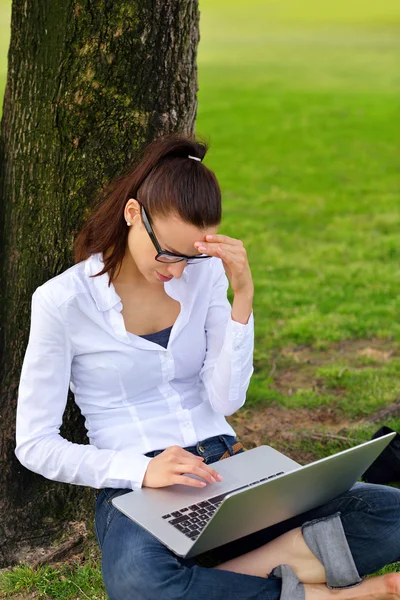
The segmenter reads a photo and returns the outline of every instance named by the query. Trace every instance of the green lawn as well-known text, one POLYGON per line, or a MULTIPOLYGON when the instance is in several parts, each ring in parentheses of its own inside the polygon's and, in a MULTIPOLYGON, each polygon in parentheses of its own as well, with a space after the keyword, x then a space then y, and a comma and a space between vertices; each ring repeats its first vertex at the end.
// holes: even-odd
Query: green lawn
MULTIPOLYGON (((272 2, 265 0, 200 0, 201 38, 198 56, 199 78, 197 133, 211 141, 210 152, 205 162, 214 169, 220 181, 224 199, 224 220, 220 231, 243 240, 247 248, 255 283, 255 313, 256 333, 255 372, 249 389, 247 405, 263 409, 274 401, 289 408, 332 405, 348 419, 356 420, 398 400, 400 392, 400 328, 398 291, 400 284, 399 181, 400 7, 398 0, 328 0, 280 0, 272 2), (290 393, 278 381, 290 369, 299 369, 299 382, 290 393), (309 347, 313 360, 299 365, 288 350, 309 347), (383 355, 366 355, 359 350, 379 343, 383 355), (335 350, 335 343, 347 340, 350 350, 344 354, 335 350)), ((79 576, 50 576, 48 572, 22 576, 17 570, 15 576, 42 591, 39 597, 76 598, 76 584, 85 592, 79 597, 104 598, 97 564, 93 575, 90 568, 79 576)), ((1 30, 0 62, 0 94, 4 88, 7 49, 9 2, 0 1, 1 30)), ((316 457, 338 450, 336 442, 323 445, 311 442, 316 457)), ((367 438, 380 424, 361 428, 360 441, 367 438)), ((392 418, 384 422, 400 431, 400 419, 392 418)))
POLYGON ((352 376, 346 373, 344 394, 335 399, 328 393, 333 371, 343 366, 333 364, 318 376, 327 379, 326 395, 303 392, 284 399, 273 387, 268 368, 272 354, 284 347, 307 344, 326 349, 332 342, 350 339, 393 338, 396 348, 400 339, 399 302, 400 213, 398 209, 399 175, 399 112, 400 4, 390 0, 370 2, 264 1, 236 2, 204 0, 200 3, 203 28, 199 51, 199 110, 196 133, 206 136, 212 144, 206 163, 216 170, 223 189, 225 213, 222 230, 246 242, 255 282, 256 368, 248 395, 248 403, 277 401, 304 406, 336 401, 345 412, 365 414, 397 399, 399 391, 400 357, 395 349, 389 363, 353 366, 352 376))

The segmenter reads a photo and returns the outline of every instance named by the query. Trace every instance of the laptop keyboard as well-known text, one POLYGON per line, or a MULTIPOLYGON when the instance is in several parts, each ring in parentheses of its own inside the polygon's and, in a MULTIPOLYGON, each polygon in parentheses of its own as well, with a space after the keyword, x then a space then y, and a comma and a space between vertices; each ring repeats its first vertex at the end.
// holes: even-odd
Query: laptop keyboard
POLYGON ((168 522, 182 533, 194 541, 198 537, 226 496, 230 493, 247 488, 259 483, 273 478, 285 472, 281 471, 251 483, 226 492, 225 493, 214 497, 183 508, 179 510, 163 515, 162 518, 168 520, 168 522))

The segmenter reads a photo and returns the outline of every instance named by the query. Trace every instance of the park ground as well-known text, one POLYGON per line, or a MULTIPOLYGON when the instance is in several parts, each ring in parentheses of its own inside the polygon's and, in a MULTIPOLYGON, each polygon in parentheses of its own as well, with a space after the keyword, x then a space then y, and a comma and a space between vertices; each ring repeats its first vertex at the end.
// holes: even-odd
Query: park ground
MULTIPOLYGON (((198 57, 199 77, 199 106, 196 133, 208 139, 211 148, 204 162, 217 173, 223 193, 224 217, 220 232, 244 240, 255 281, 255 368, 245 406, 229 419, 247 449, 266 442, 304 464, 367 440, 383 424, 400 431, 400 355, 399 284, 400 232, 398 152, 399 126, 398 111, 399 103, 400 5, 397 0, 337 0, 323 3, 318 0, 246 0, 200 0, 201 38, 198 57)), ((99 553, 92 531, 86 532, 82 523, 71 523, 71 530, 84 539, 64 557, 36 569, 22 565, 0 575, 0 596, 16 600, 41 598, 105 600, 99 553)), ((4 93, 10 1, 0 0, 2 31, 0 46, 0 98, 4 93)), ((380 572, 400 571, 399 563, 380 572)))

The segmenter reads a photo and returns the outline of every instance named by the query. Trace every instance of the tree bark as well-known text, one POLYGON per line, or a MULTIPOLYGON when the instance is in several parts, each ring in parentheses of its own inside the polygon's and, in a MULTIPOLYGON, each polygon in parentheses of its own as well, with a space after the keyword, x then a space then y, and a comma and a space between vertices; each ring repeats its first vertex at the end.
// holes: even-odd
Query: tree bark
MULTIPOLYGON (((94 493, 91 488, 53 482, 22 467, 15 455, 15 420, 19 378, 29 334, 31 295, 39 285, 73 265, 72 245, 96 193, 131 161, 141 144, 170 131, 194 134, 197 109, 197 71, 196 58, 199 39, 199 17, 198 0, 183 2, 174 0, 14 0, 12 8, 11 37, 0 141, 0 187, 2 201, 0 205, 0 555, 0 568, 17 563, 25 543, 33 547, 56 539, 66 520, 85 518, 93 524, 94 493)), ((61 435, 74 442, 88 443, 82 418, 70 392, 61 435)))

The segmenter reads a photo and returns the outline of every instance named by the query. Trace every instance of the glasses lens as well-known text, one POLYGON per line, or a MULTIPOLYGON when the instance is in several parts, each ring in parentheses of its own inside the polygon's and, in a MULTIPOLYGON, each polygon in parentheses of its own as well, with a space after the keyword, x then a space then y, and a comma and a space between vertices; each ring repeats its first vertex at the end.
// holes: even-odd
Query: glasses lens
POLYGON ((203 260, 211 258, 211 256, 209 255, 199 255, 198 257, 189 259, 187 260, 187 264, 198 264, 202 262, 203 260))
POLYGON ((163 263, 173 263, 185 261, 189 264, 199 264, 202 260, 211 258, 211 256, 206 254, 197 256, 193 258, 185 259, 184 257, 180 258, 175 255, 171 255, 167 253, 164 253, 158 256, 156 260, 163 263))
POLYGON ((180 262, 185 259, 177 257, 173 255, 166 254, 162 254, 156 259, 160 262, 167 263, 173 263, 180 262))

